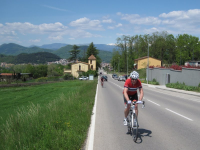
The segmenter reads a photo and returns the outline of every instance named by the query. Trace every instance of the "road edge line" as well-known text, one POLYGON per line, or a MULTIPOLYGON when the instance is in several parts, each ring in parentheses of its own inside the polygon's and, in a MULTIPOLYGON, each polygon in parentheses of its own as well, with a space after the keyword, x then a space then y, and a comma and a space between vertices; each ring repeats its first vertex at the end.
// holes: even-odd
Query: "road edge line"
MULTIPOLYGON (((96 112, 97 99, 98 91, 98 83, 97 85, 96 93, 95 97, 95 101, 92 113, 91 119, 90 130, 89 128, 88 138, 86 146, 86 150, 93 150, 94 136, 95 126, 96 112)), ((98 82, 99 84, 99 79, 98 82)))

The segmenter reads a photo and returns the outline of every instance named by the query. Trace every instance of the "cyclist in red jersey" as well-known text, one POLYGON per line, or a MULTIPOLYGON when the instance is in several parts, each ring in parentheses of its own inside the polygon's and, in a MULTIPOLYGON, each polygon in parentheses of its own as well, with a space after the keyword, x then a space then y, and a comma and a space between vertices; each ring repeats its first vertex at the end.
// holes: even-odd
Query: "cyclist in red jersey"
MULTIPOLYGON (((135 71, 134 71, 130 74, 130 78, 127 79, 124 85, 123 95, 124 99, 125 107, 124 114, 125 116, 124 121, 124 125, 127 125, 127 117, 130 109, 131 103, 134 100, 138 100, 137 89, 139 89, 140 94, 139 98, 140 102, 143 98, 144 93, 143 90, 141 82, 139 79, 139 74, 135 71)), ((136 103, 135 106, 136 114, 138 117, 138 108, 136 103)))
POLYGON ((101 80, 101 84, 103 87, 103 84, 104 80, 103 75, 100 80, 101 80))

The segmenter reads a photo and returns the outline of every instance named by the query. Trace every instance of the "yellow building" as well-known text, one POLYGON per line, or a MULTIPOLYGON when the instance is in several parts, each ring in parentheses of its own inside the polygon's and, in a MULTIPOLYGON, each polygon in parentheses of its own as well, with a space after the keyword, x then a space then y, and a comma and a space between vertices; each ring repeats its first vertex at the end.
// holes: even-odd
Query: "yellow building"
MULTIPOLYGON (((135 59, 135 65, 136 67, 134 68, 138 69, 147 68, 148 60, 148 56, 144 56, 146 57, 140 57, 142 58, 135 59)), ((161 66, 161 60, 156 59, 151 57, 149 57, 149 66, 156 66, 154 67, 158 66, 161 66)))
POLYGON ((73 76, 77 78, 83 73, 81 72, 86 72, 91 69, 92 70, 96 70, 96 59, 94 55, 91 55, 88 59, 88 63, 82 62, 78 62, 77 60, 77 62, 72 64, 71 66, 71 70, 64 70, 64 73, 69 73, 73 75, 73 76))

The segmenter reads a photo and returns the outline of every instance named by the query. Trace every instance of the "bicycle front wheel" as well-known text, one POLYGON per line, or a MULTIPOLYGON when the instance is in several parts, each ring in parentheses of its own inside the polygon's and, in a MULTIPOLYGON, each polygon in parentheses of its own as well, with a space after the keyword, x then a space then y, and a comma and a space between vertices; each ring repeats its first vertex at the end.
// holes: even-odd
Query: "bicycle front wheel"
POLYGON ((138 137, 138 124, 137 115, 135 113, 131 116, 133 116, 132 121, 132 135, 134 142, 136 142, 138 137))

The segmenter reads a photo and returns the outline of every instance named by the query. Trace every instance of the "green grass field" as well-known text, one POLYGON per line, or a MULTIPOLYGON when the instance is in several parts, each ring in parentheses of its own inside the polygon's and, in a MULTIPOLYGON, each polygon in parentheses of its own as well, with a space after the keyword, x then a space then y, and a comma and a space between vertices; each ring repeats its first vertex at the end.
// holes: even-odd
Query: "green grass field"
POLYGON ((75 80, 71 81, 61 82, 25 87, 20 87, 0 88, 0 115, 1 119, 0 126, 0 149, 72 149, 81 149, 87 136, 87 132, 90 124, 90 120, 92 113, 96 91, 97 80, 91 81, 82 81, 75 80))

